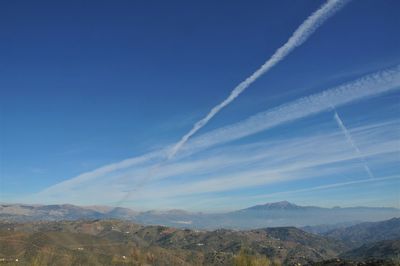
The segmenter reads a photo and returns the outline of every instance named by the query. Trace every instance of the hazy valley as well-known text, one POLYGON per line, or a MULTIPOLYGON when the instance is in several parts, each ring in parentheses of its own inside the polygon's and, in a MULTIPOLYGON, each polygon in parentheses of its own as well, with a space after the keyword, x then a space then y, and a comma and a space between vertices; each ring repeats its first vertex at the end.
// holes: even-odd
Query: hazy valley
POLYGON ((220 228, 231 229, 251 229, 267 227, 286 226, 304 227, 310 232, 336 228, 337 227, 346 226, 362 222, 371 222, 384 220, 400 216, 400 210, 395 208, 373 208, 369 207, 335 208, 323 208, 312 206, 301 206, 285 201, 253 206, 245 209, 223 213, 195 213, 182 210, 156 211, 152 211, 138 212, 127 208, 103 206, 94 206, 84 207, 65 204, 66 205, 37 205, 15 204, 0 204, 0 217, 4 220, 21 222, 26 221, 39 221, 43 220, 48 221, 66 220, 89 219, 120 219, 146 225, 159 225, 176 227, 181 228, 204 229, 216 229, 220 228), (306 228, 309 226, 313 226, 313 228, 306 228))

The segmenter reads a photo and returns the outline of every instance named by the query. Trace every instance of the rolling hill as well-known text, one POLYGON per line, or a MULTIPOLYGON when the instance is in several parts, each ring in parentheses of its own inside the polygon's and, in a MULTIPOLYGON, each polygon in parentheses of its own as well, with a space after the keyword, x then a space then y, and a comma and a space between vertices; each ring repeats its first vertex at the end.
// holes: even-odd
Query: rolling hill
MULTIPOLYGON (((378 239, 385 239, 378 242, 368 238, 368 234, 364 233, 363 238, 365 243, 343 240, 329 236, 313 234, 294 227, 280 227, 246 230, 219 229, 211 231, 183 229, 161 226, 146 226, 122 220, 96 220, 16 222, 0 221, 0 262, 13 266, 18 259, 18 265, 300 265, 395 265, 400 250, 399 239, 386 240, 398 237, 389 233, 396 232, 400 227, 397 219, 371 224, 367 222, 368 228, 374 228, 373 232, 381 235, 378 239), (249 261, 256 261, 264 264, 248 264, 249 261), (242 264, 234 264, 240 260, 242 264)), ((348 235, 362 234, 360 228, 366 228, 365 223, 358 226, 349 226, 346 231, 348 235), (355 234, 349 234, 353 229, 355 234)))
POLYGON ((60 265, 60 261, 65 265, 109 265, 138 262, 156 265, 232 265, 236 256, 242 252, 247 252, 249 256, 266 258, 277 263, 290 264, 296 262, 304 264, 335 257, 347 248, 342 244, 324 237, 308 233, 294 227, 272 228, 244 231, 237 231, 222 229, 211 231, 204 231, 186 230, 160 226, 141 226, 134 223, 112 220, 92 221, 60 221, 56 222, 0 223, 0 258, 10 262, 16 259, 23 265, 60 265))

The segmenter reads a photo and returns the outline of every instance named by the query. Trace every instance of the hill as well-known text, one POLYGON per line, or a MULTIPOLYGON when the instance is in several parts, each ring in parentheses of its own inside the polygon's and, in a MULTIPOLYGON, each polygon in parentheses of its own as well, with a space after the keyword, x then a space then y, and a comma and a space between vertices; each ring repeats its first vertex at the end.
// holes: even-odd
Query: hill
POLYGON ((400 239, 400 218, 394 218, 385 221, 375 222, 370 222, 362 223, 355 225, 343 228, 335 229, 327 232, 323 235, 340 240, 352 246, 359 246, 363 244, 385 240, 400 239))
POLYGON ((213 231, 207 231, 185 230, 160 226, 143 226, 128 222, 112 220, 105 221, 96 220, 92 221, 69 221, 17 223, 0 223, 0 259, 11 262, 17 259, 21 265, 78 265, 123 265, 127 264, 136 265, 148 263, 154 265, 232 265, 237 258, 245 254, 251 258, 260 258, 286 264, 300 263, 304 264, 335 257, 341 252, 345 250, 345 246, 333 240, 320 236, 311 234, 293 227, 260 229, 247 231, 238 231, 221 229, 213 231))
POLYGON ((13 266, 18 259, 18 265, 283 265, 396 265, 400 248, 400 239, 372 242, 377 239, 398 237, 389 233, 396 233, 399 227, 398 218, 376 223, 368 223, 346 228, 349 236, 364 232, 358 228, 375 228, 373 232, 382 234, 374 239, 363 236, 365 242, 356 247, 356 242, 309 233, 294 227, 276 227, 241 231, 225 229, 209 231, 183 229, 161 226, 145 226, 126 221, 116 220, 41 221, 20 223, 12 222, 0 222, 0 262, 13 266), (248 264, 250 260, 260 264, 248 264), (356 231, 350 235, 351 230, 356 231))
POLYGON ((395 240, 386 240, 365 244, 360 247, 346 252, 339 256, 345 259, 349 259, 355 261, 364 261, 372 259, 380 260, 384 259, 387 260, 389 259, 398 264, 396 265, 400 265, 400 238, 395 240))

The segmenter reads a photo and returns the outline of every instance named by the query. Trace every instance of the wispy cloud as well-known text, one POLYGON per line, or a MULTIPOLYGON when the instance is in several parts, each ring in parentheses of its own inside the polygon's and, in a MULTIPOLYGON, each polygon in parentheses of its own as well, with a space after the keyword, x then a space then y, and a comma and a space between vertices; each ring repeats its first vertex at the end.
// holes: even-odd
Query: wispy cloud
MULTIPOLYGON (((215 210, 219 209, 224 211, 229 210, 237 210, 237 207, 232 208, 229 204, 233 199, 239 202, 246 202, 240 206, 243 207, 248 207, 250 201, 250 205, 261 204, 267 201, 295 198, 296 199, 303 198, 304 195, 311 195, 319 191, 324 191, 324 193, 329 193, 333 190, 337 194, 337 190, 350 187, 359 187, 362 185, 374 185, 378 183, 396 182, 400 181, 400 175, 391 175, 373 179, 367 178, 341 182, 332 183, 304 188, 298 189, 280 191, 276 192, 242 196, 221 196, 211 197, 208 195, 200 200, 197 200, 195 204, 198 208, 204 208, 204 206, 216 206, 215 210)), ((395 207, 400 208, 398 202, 395 207)), ((373 201, 379 204, 379 202, 373 201)))
MULTIPOLYGON (((278 140, 267 140, 262 142, 222 147, 205 153, 195 158, 190 157, 172 161, 162 166, 152 181, 127 199, 127 203, 137 207, 152 201, 158 201, 157 206, 162 206, 163 202, 167 202, 172 199, 211 193, 240 190, 262 185, 271 185, 289 181, 318 178, 337 180, 342 175, 351 173, 355 176, 359 176, 359 164, 360 156, 356 154, 343 138, 341 132, 333 132, 327 128, 327 132, 278 140)), ((73 200, 79 203, 91 204, 108 203, 117 201, 124 195, 123 190, 129 190, 135 187, 135 181, 140 180, 150 165, 136 165, 136 166, 123 172, 106 174, 96 179, 68 185, 62 183, 41 192, 38 198, 50 202, 64 202, 73 200), (99 191, 108 191, 105 195, 99 191)), ((399 127, 399 120, 348 129, 359 144, 363 146, 363 155, 375 163, 375 158, 383 158, 385 164, 397 158, 392 154, 398 151, 396 136, 390 134, 392 130, 399 127)))
POLYGON ((191 151, 198 149, 203 149, 211 146, 236 140, 277 126, 286 123, 320 113, 331 109, 331 106, 340 106, 364 99, 370 97, 379 95, 386 92, 400 88, 400 64, 395 67, 370 74, 358 79, 330 89, 290 102, 257 114, 237 123, 217 129, 192 140, 184 150, 191 151))
MULTIPOLYGON (((217 129, 191 140, 178 157, 162 167, 154 178, 157 179, 161 176, 178 176, 183 173, 189 175, 190 171, 181 165, 174 165, 174 160, 181 160, 197 152, 214 146, 223 143, 236 140, 295 120, 317 114, 330 109, 332 105, 339 106, 357 101, 400 88, 400 65, 390 69, 377 72, 363 77, 359 79, 325 91, 287 103, 277 107, 255 115, 243 121, 217 129)), ((118 187, 119 192, 114 192, 121 198, 126 197, 126 191, 134 188, 140 178, 147 175, 150 168, 162 161, 169 146, 167 148, 105 166, 83 174, 45 189, 43 193, 47 195, 52 194, 56 195, 71 190, 81 191, 80 186, 90 186, 105 183, 110 187, 109 180, 115 180, 116 176, 127 176, 126 182, 118 187)), ((204 165, 192 162, 190 167, 195 167, 198 174, 208 168, 204 165)), ((293 151, 287 150, 288 154, 281 153, 270 158, 271 162, 278 158, 286 158, 293 151)), ((368 143, 373 144, 376 137, 368 136, 368 143)), ((388 145, 393 147, 397 147, 396 143, 388 145)), ((383 142, 378 144, 383 146, 383 142)))
POLYGON ((61 185, 66 188, 71 187, 82 184, 82 183, 91 181, 97 178, 108 174, 117 172, 127 168, 133 167, 137 166, 138 167, 151 163, 153 161, 157 161, 157 159, 162 158, 164 154, 164 150, 158 150, 160 151, 151 152, 137 157, 129 158, 119 162, 106 165, 102 167, 96 169, 92 171, 83 173, 75 177, 68 180, 64 181, 59 184, 55 185, 56 186, 61 185))
POLYGON ((320 190, 324 190, 336 188, 346 186, 350 186, 365 183, 379 182, 383 182, 389 180, 400 179, 400 175, 395 175, 393 176, 389 176, 383 177, 376 179, 365 178, 351 181, 334 183, 331 184, 312 187, 301 189, 292 190, 273 193, 271 193, 267 195, 259 195, 253 198, 266 198, 281 195, 285 195, 298 193, 315 191, 320 190))
POLYGON ((222 109, 232 102, 254 82, 260 77, 281 61, 297 47, 303 44, 326 20, 334 14, 349 1, 347 0, 329 0, 317 10, 302 23, 296 30, 284 45, 279 48, 264 64, 251 75, 233 89, 227 98, 211 109, 209 113, 202 119, 195 123, 192 129, 182 137, 180 141, 175 144, 170 150, 168 154, 168 159, 172 158, 191 137, 204 126, 222 109))

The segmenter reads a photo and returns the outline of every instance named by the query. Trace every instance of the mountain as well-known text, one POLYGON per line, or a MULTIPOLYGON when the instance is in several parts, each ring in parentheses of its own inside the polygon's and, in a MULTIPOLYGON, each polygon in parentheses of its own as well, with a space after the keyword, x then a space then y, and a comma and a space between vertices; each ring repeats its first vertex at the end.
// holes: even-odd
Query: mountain
POLYGON ((231 212, 210 214, 208 213, 195 213, 182 210, 154 211, 137 212, 128 208, 101 206, 87 206, 81 207, 67 204, 61 205, 38 205, 16 204, 0 204, 0 219, 10 221, 50 221, 67 220, 90 219, 108 219, 113 218, 126 220, 148 225, 163 225, 181 228, 204 229, 231 228, 229 229, 251 229, 267 227, 288 226, 302 227, 307 226, 318 226, 323 225, 326 227, 337 224, 353 224, 357 222, 370 222, 389 219, 395 217, 400 217, 400 210, 395 208, 374 208, 364 207, 342 208, 324 208, 312 206, 300 206, 283 200, 282 202, 270 203, 255 206, 231 212))
POLYGON ((303 208, 305 208, 289 202, 287 201, 279 201, 281 202, 268 203, 261 205, 257 205, 241 210, 244 211, 256 211, 275 210, 297 210, 303 208))
POLYGON ((385 240, 400 239, 400 218, 394 218, 385 221, 377 222, 370 222, 362 223, 355 225, 343 228, 333 230, 325 233, 324 235, 332 238, 337 239, 346 243, 353 246, 358 246, 367 243, 375 242, 385 240))
POLYGON ((305 226, 328 225, 342 224, 359 222, 384 220, 400 216, 400 210, 395 208, 354 207, 348 208, 342 208, 338 207, 332 208, 324 208, 312 206, 300 206, 284 201, 282 202, 259 205, 236 211, 225 214, 225 222, 233 228, 254 228, 280 226, 292 226, 301 227, 305 226))
POLYGON ((22 221, 27 220, 45 220, 49 221, 56 220, 65 220, 88 219, 95 219, 102 218, 103 214, 99 212, 81 207, 69 204, 55 205, 37 205, 15 204, 0 204, 0 218, 2 219, 22 221))

